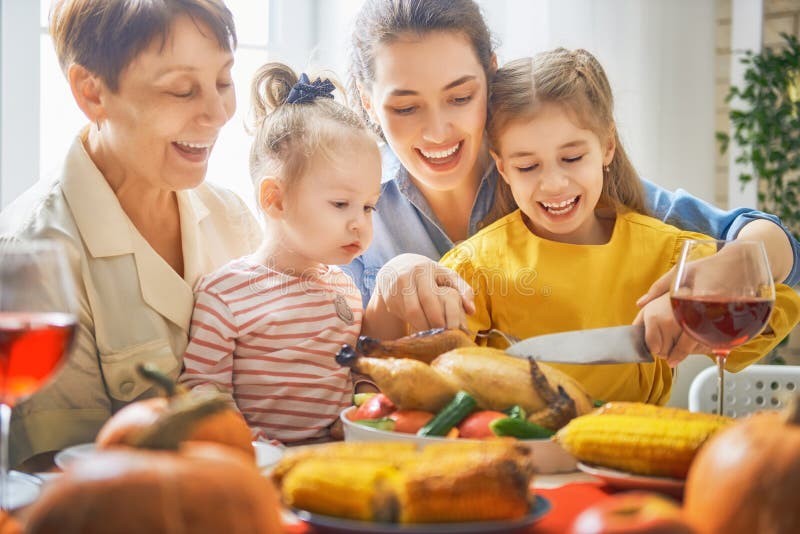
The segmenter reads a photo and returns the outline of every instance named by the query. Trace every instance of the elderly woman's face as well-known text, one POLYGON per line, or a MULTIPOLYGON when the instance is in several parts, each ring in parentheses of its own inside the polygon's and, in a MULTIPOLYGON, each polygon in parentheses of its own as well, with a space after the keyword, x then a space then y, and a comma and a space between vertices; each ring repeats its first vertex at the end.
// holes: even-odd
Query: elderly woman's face
POLYGON ((118 92, 107 93, 104 104, 105 115, 101 120, 101 134, 119 171, 128 179, 144 180, 153 186, 163 189, 177 190, 195 187, 203 181, 207 170, 208 159, 221 128, 232 117, 236 106, 231 74, 233 59, 231 52, 221 49, 208 28, 186 16, 175 19, 167 40, 163 43, 157 38, 120 74, 118 92))

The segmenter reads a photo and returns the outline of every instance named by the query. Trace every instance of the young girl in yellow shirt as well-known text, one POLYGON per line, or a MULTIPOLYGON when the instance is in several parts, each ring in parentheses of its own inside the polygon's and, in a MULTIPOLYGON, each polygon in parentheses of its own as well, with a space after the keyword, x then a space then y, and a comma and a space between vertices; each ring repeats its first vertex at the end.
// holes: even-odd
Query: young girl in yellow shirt
MULTIPOLYGON (((503 180, 498 182, 499 208, 507 210, 516 203, 519 209, 500 219, 450 251, 441 260, 471 284, 475 292, 476 312, 467 319, 473 332, 494 327, 522 338, 545 333, 621 325, 633 322, 644 323, 648 348, 661 358, 650 364, 588 365, 556 365, 560 369, 578 379, 596 399, 640 401, 662 404, 668 400, 674 375, 670 369, 689 353, 703 350, 674 320, 667 294, 638 309, 635 299, 676 263, 683 241, 709 237, 675 228, 645 214, 642 185, 619 140, 613 116, 613 96, 601 64, 586 50, 559 49, 515 61, 498 70, 491 83, 488 132, 494 159, 503 180)), ((800 298, 789 286, 777 285, 774 311, 766 332, 730 353, 726 369, 736 372, 769 352, 800 319, 800 298)))

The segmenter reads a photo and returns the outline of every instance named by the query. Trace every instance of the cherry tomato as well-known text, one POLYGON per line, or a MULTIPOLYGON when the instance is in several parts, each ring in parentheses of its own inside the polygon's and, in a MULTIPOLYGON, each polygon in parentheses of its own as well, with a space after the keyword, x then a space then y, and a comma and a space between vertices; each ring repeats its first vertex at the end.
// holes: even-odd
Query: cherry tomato
POLYGON ((414 434, 434 417, 433 413, 417 410, 397 410, 388 416, 395 421, 394 431, 405 433, 414 434))
POLYGON ((383 394, 377 394, 370 398, 349 415, 350 421, 357 421, 363 419, 378 419, 387 416, 397 409, 390 399, 383 394))
POLYGON ((484 410, 474 412, 466 417, 458 426, 459 432, 459 436, 463 438, 474 439, 481 439, 495 436, 489 427, 490 423, 497 419, 508 417, 505 413, 497 411, 484 410))

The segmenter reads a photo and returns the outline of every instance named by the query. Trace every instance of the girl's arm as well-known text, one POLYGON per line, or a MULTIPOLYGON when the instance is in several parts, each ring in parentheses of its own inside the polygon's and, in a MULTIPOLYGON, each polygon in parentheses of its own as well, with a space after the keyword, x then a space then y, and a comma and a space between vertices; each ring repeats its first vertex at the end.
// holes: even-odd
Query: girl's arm
POLYGON ((719 239, 751 239, 764 241, 770 263, 775 280, 791 286, 800 282, 800 244, 781 223, 779 217, 748 208, 738 208, 728 211, 722 210, 679 189, 674 192, 668 191, 646 180, 642 180, 646 194, 646 206, 651 215, 685 230, 698 232, 719 239))

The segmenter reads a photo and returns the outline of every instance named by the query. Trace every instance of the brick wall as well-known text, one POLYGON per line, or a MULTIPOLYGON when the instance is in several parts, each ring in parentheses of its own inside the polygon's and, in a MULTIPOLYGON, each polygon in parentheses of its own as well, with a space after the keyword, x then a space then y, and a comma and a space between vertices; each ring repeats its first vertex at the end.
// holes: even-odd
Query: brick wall
MULTIPOLYGON (((731 0, 716 0, 717 19, 716 36, 716 76, 715 81, 716 89, 715 108, 716 114, 715 131, 728 131, 728 107, 724 100, 730 83, 730 72, 731 52, 730 48, 731 30, 731 0)), ((778 46, 782 43, 780 32, 792 34, 800 38, 800 0, 764 0, 763 47, 778 46)), ((721 207, 728 207, 728 153, 722 156, 717 152, 716 158, 715 195, 716 204, 721 207)))

